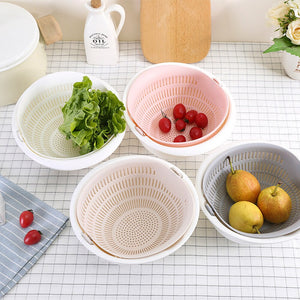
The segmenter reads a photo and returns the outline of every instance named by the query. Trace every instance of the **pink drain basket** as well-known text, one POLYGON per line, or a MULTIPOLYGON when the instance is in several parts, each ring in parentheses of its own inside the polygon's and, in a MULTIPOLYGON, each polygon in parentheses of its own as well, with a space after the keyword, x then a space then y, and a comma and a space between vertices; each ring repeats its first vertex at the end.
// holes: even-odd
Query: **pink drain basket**
MULTIPOLYGON (((137 74, 129 83, 126 88, 124 96, 124 101, 127 110, 125 116, 130 128, 141 141, 147 144, 147 140, 151 143, 153 148, 153 143, 164 146, 158 150, 168 153, 168 149, 162 150, 164 147, 173 148, 177 148, 199 146, 219 133, 232 115, 233 109, 233 103, 228 91, 216 78, 200 69, 190 65, 178 63, 162 63, 150 67, 137 74), (162 117, 161 110, 172 120, 174 120, 172 110, 177 103, 183 103, 187 110, 194 109, 199 112, 205 113, 208 118, 208 125, 203 131, 203 137, 196 140, 188 140, 190 128, 196 125, 188 125, 184 133, 187 138, 187 142, 181 143, 174 143, 173 139, 181 133, 177 131, 174 124, 170 132, 166 134, 160 131, 158 124, 162 117)), ((199 147, 197 153, 202 152, 199 147)), ((219 146, 215 144, 211 148, 219 146)), ((193 150, 188 152, 195 154, 193 150)), ((201 147, 206 150, 207 147, 201 147)))

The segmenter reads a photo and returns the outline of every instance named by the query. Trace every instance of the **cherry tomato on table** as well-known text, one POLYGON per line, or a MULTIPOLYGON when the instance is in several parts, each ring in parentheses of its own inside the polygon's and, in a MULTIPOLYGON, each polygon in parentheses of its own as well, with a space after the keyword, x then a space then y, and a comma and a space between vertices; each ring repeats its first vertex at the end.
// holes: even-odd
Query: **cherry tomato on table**
POLYGON ((34 217, 33 212, 32 210, 26 210, 28 211, 23 211, 20 215, 19 220, 20 226, 23 228, 25 228, 31 225, 33 221, 34 217))
POLYGON ((32 230, 30 231, 25 235, 24 239, 24 243, 27 245, 32 245, 38 243, 41 239, 42 233, 40 231, 36 230, 32 230))
POLYGON ((184 118, 186 113, 186 109, 184 105, 181 103, 180 103, 176 105, 175 106, 173 109, 173 115, 176 121, 178 119, 182 119, 184 118))

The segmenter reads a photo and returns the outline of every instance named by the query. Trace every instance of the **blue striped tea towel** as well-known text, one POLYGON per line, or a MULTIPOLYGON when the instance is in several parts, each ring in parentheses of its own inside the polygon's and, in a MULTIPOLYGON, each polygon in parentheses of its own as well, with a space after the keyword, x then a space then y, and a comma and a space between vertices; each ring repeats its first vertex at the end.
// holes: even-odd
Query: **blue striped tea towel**
POLYGON ((0 227, 0 298, 6 294, 29 270, 38 260, 65 227, 68 220, 68 218, 60 212, 56 210, 26 191, 4 177, 0 176, 0 192, 4 198, 6 210, 6 223, 0 227), (34 245, 29 246, 24 244, 24 237, 26 233, 33 229, 42 231, 42 238, 40 242, 34 245), (32 209, 34 213, 34 221, 28 228, 22 228, 19 224, 19 218, 21 211, 32 209))

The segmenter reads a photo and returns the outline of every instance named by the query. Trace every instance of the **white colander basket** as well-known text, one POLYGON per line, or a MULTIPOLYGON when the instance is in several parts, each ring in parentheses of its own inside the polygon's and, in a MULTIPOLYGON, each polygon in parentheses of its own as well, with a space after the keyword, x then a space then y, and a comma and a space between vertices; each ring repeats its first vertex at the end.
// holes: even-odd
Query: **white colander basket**
MULTIPOLYGON (((105 159, 115 151, 125 136, 125 131, 110 139, 102 148, 84 155, 79 155, 79 149, 74 147, 72 141, 67 139, 58 129, 63 122, 63 114, 61 109, 71 96, 73 89, 73 83, 82 81, 84 74, 76 72, 57 72, 45 76, 39 79, 24 92, 18 101, 14 110, 12 121, 12 129, 14 137, 18 145, 26 155, 40 164, 50 168, 62 170, 75 170, 89 167, 96 164, 105 159)), ((103 91, 111 91, 120 99, 117 92, 110 85, 96 77, 87 75, 92 80, 92 89, 99 89, 103 91)))
POLYGON ((99 256, 114 262, 127 263, 138 263, 150 261, 160 258, 179 248, 191 235, 197 223, 199 212, 198 197, 195 188, 187 176, 179 169, 173 165, 158 158, 146 156, 126 156, 113 159, 102 164, 91 171, 84 177, 75 190, 71 201, 70 216, 73 229, 80 241, 90 250, 99 256))
POLYGON ((287 149, 271 143, 257 142, 245 142, 221 146, 222 149, 210 155, 201 166, 198 171, 196 179, 196 188, 198 192, 201 207, 207 218, 209 219, 219 232, 229 239, 239 243, 272 243, 279 242, 290 239, 300 234, 300 163, 299 159, 287 149), (234 203, 227 194, 226 189, 226 178, 231 169, 226 156, 231 157, 234 169, 242 169, 250 172, 257 178, 261 185, 261 189, 281 183, 281 187, 290 195, 292 202, 292 207, 291 214, 288 220, 279 224, 272 224, 266 221, 260 230, 261 234, 255 234, 245 233, 232 228, 229 224, 229 212, 230 208, 234 203))

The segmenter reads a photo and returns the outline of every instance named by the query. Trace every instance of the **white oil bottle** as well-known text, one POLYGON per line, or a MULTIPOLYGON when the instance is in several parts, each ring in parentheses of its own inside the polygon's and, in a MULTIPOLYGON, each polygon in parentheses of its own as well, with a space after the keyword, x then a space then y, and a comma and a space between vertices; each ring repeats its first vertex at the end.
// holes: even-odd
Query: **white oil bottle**
POLYGON ((84 31, 84 41, 87 63, 93 65, 116 65, 119 60, 119 49, 118 36, 124 24, 125 18, 125 12, 123 7, 117 4, 114 4, 106 8, 102 0, 92 0, 91 2, 87 2, 86 6, 89 12, 86 21, 84 31), (118 25, 116 28, 111 17, 111 12, 116 12, 120 14, 120 20, 118 25))

